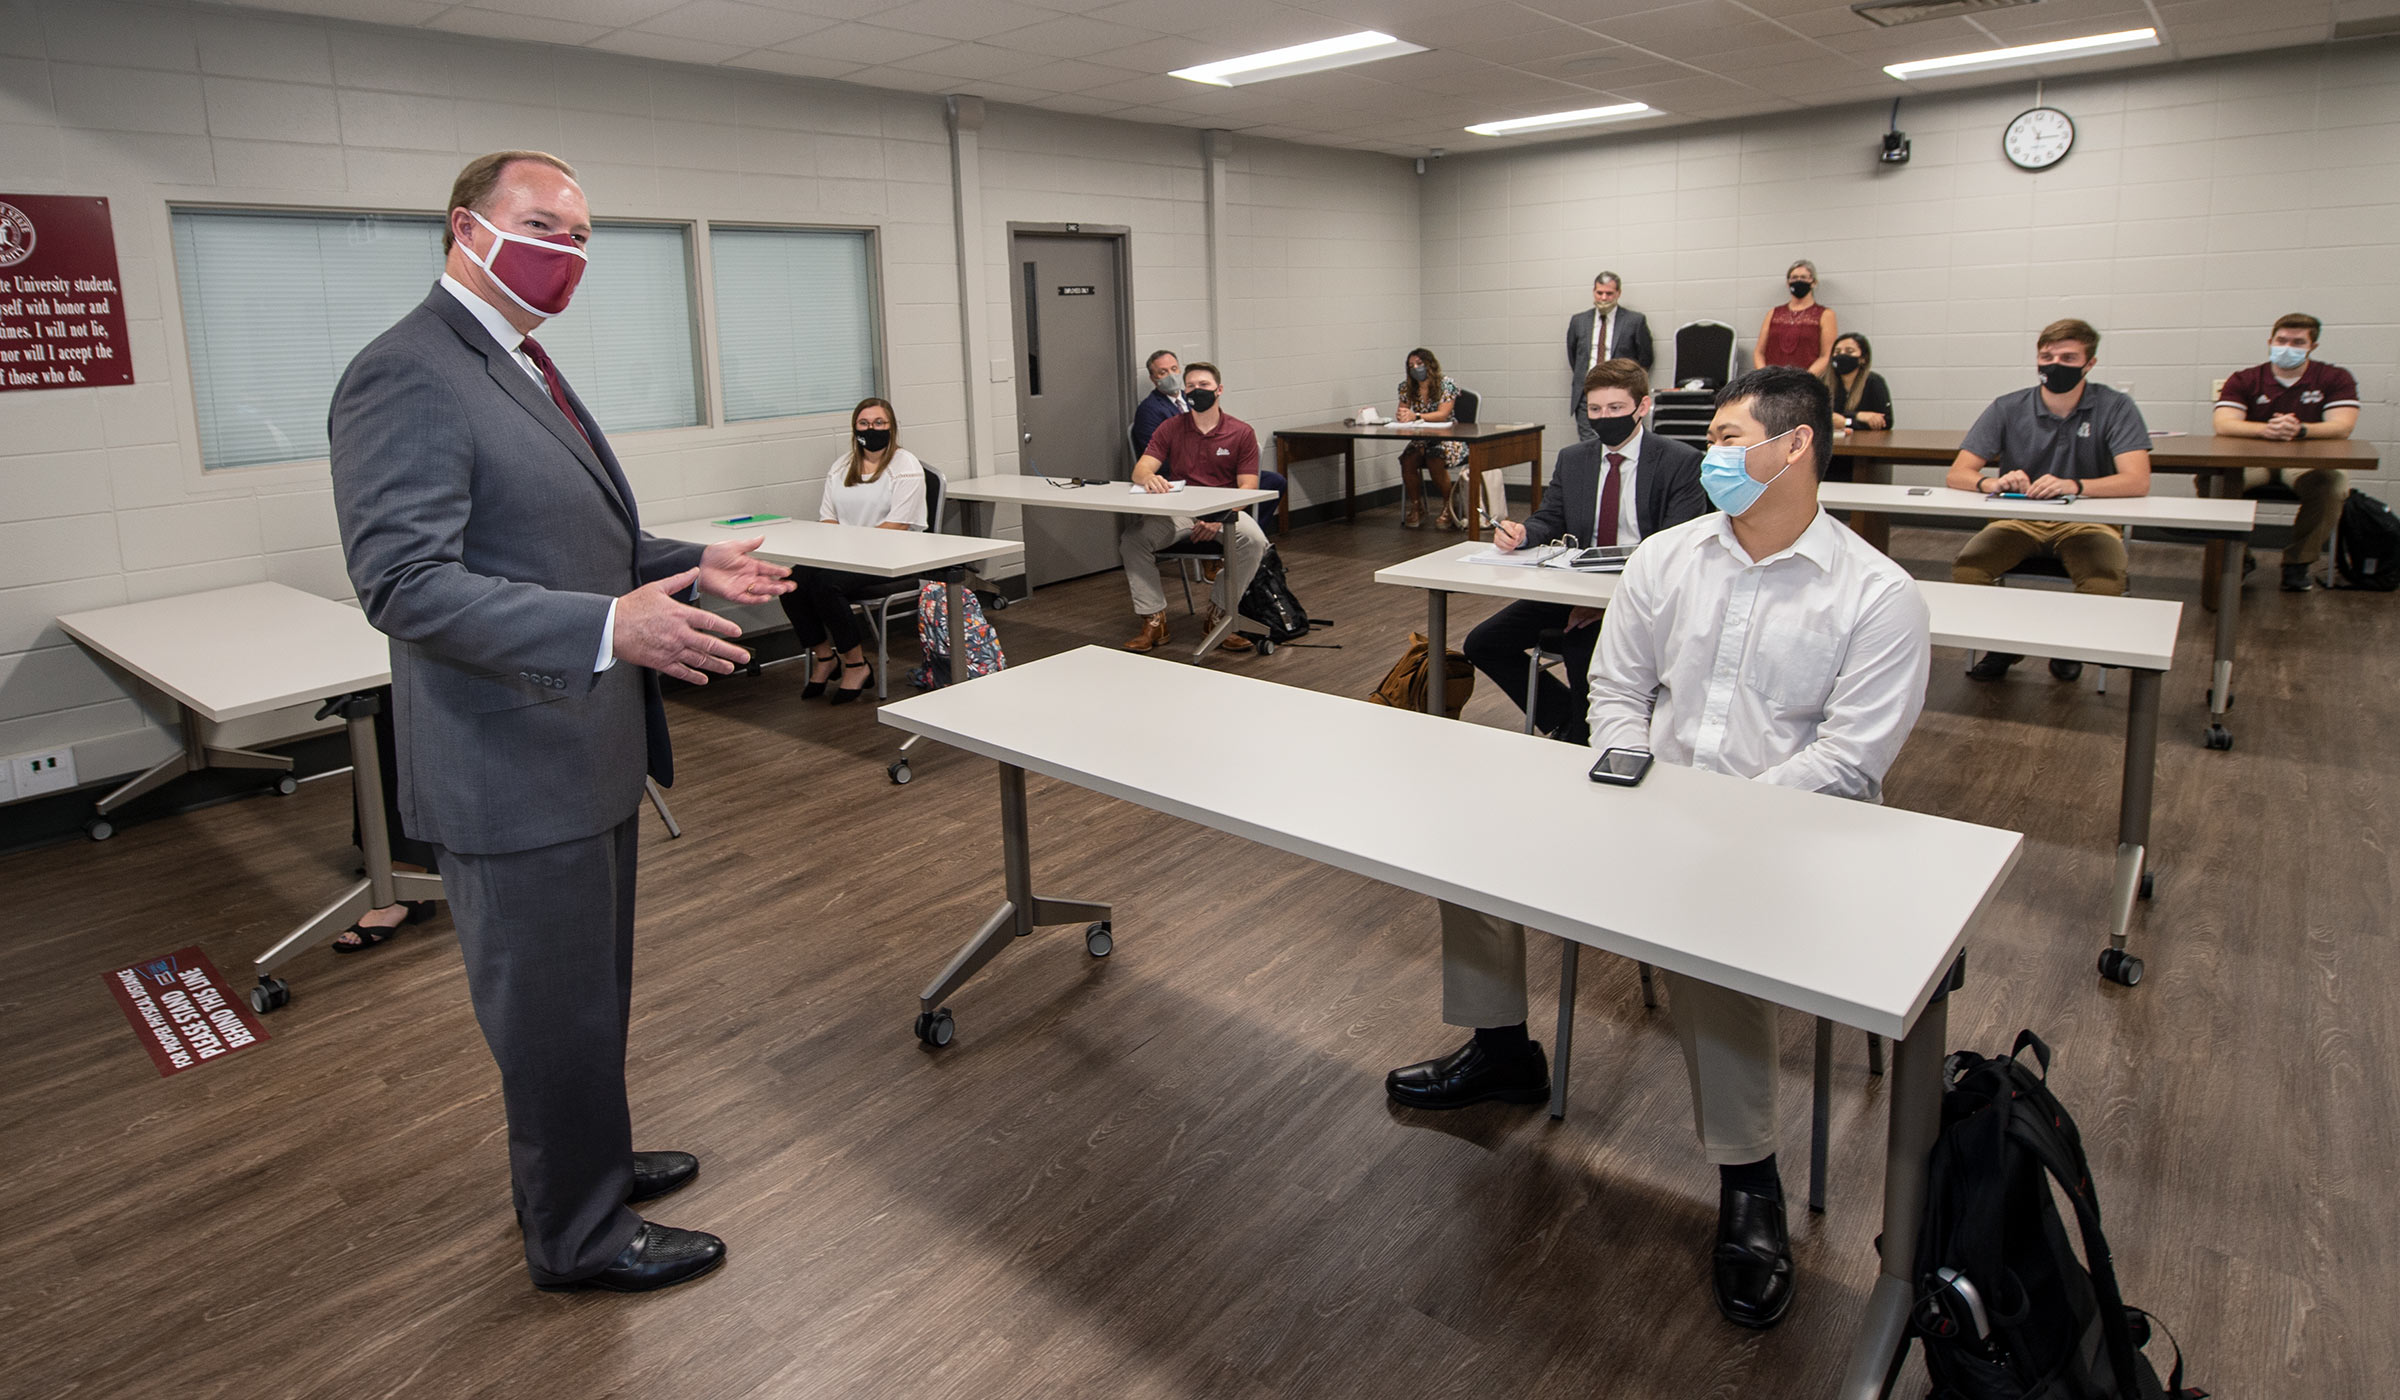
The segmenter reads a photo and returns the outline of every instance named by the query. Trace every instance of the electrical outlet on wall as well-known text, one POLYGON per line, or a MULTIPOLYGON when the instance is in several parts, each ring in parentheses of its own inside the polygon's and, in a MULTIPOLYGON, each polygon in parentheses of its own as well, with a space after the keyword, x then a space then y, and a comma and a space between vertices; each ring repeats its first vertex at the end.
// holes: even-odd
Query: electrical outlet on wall
POLYGON ((72 749, 60 749, 20 754, 8 759, 8 771, 14 787, 14 798, 25 798, 71 789, 77 785, 72 749))

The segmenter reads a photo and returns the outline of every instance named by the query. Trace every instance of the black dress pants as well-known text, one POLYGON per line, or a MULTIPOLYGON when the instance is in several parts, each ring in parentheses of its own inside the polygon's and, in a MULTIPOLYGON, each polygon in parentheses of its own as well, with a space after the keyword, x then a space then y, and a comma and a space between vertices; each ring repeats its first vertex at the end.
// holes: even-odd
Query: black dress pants
MULTIPOLYGON (((1472 664, 1524 710, 1529 708, 1526 687, 1529 649, 1538 644, 1542 631, 1566 628, 1571 609, 1565 604, 1523 600, 1513 602, 1470 630, 1461 648, 1472 664)), ((1601 631, 1597 623, 1568 633, 1562 655, 1571 686, 1543 670, 1530 708, 1536 729, 1567 742, 1588 742, 1588 671, 1601 631)))
POLYGON ((625 1069, 631 986, 639 811, 599 834, 523 852, 467 855, 439 849, 437 862, 454 919, 476 1016, 501 1074, 513 1193, 524 1220, 524 1253, 537 1283, 583 1279, 606 1268, 633 1238, 643 1222, 624 1202, 632 1183, 632 1149, 625 1069))
POLYGON ((829 638, 836 652, 845 652, 861 644, 862 632, 851 602, 885 592, 895 583, 892 579, 810 566, 795 566, 791 571, 796 587, 778 599, 803 647, 813 649, 829 638))

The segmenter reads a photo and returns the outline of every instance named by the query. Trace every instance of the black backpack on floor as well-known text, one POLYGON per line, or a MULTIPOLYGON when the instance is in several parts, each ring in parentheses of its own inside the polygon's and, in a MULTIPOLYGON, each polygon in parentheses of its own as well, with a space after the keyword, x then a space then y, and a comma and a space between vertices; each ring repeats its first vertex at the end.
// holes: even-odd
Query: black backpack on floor
POLYGON ((1261 624, 1268 642, 1279 644, 1305 638, 1313 625, 1306 611, 1291 590, 1285 568, 1277 550, 1270 544, 1237 607, 1241 615, 1261 624))
POLYGON ((2141 1349, 2150 1340, 2150 1316, 2122 1303, 2078 1129, 2046 1084, 2050 1050, 2031 1030, 2024 1030, 2006 1059, 1957 1052, 1946 1060, 1941 1129, 1930 1159, 1927 1198, 1915 1269, 1918 1291, 1911 1331, 1924 1342, 1934 1400, 2197 1400, 2207 1392, 2184 1388, 2180 1349, 2164 1387, 2141 1349), (2084 1253, 2080 1262, 2066 1235, 2051 1186, 2072 1204, 2084 1253), (2041 1066, 2038 1074, 2018 1059, 2029 1046, 2041 1066))
POLYGON ((2384 502, 2359 490, 2350 491, 2339 517, 2335 540, 2335 566, 2343 587, 2376 591, 2400 590, 2400 518, 2384 502))

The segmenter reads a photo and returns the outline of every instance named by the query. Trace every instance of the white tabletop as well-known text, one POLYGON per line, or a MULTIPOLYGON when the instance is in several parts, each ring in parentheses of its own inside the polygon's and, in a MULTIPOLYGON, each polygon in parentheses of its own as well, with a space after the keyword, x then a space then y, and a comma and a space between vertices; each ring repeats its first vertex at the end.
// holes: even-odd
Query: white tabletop
POLYGON ((1025 551, 1022 543, 979 537, 892 530, 790 519, 726 526, 704 519, 647 527, 654 536, 702 544, 764 535, 766 541, 756 553, 770 562, 807 565, 881 577, 906 577, 979 561, 1019 559, 1025 551))
POLYGON ((390 683, 388 643, 357 608, 270 581, 60 616, 59 626, 84 645, 213 722, 223 722, 390 683))
POLYGON ((1092 646, 881 707, 880 722, 1273 847, 1891 1037, 1905 1034, 1945 973, 1975 916, 2019 857, 2018 834, 1661 764, 1634 790, 1589 782, 1589 749, 1092 646), (1216 734, 1231 713, 1252 733, 1292 736, 1266 764, 1224 764, 1216 734), (1465 811, 1516 814, 1518 821, 1457 821, 1465 811), (1726 852, 1739 853, 1739 878, 1727 878, 1726 852))
POLYGON ((2152 496, 2125 498, 2085 497, 2066 503, 1988 496, 1975 491, 1862 483, 1822 482, 1817 490, 1820 504, 1827 509, 1872 511, 1899 515, 2072 521, 2194 530, 2228 534, 2247 534, 2255 525, 2256 503, 2251 500, 2152 496))
MULTIPOLYGON (((2061 659, 2163 671, 2170 669, 2182 604, 2170 601, 2084 595, 2037 588, 2001 588, 1918 581, 1929 608, 1933 644, 1983 650, 2013 651, 2061 659)), ((1463 542, 1378 571, 1373 578, 1380 583, 1577 606, 1605 607, 1615 592, 1620 575, 1466 562, 1467 556, 1487 551, 1487 546, 1463 542)))
POLYGON ((1127 481, 1095 481, 1080 487, 1053 486, 1045 477, 1006 474, 956 482, 947 487, 947 499, 1113 512, 1119 514, 1169 516, 1206 516, 1276 500, 1276 493, 1260 489, 1218 488, 1191 486, 1169 493, 1135 492, 1127 481))

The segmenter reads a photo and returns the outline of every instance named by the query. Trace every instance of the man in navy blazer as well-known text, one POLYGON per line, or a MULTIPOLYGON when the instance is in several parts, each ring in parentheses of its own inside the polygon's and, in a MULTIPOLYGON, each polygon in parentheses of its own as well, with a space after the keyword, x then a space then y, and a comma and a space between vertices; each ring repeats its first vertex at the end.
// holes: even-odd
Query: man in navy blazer
POLYGON ((332 482, 349 574, 368 619, 391 639, 400 807, 410 835, 431 844, 455 920, 475 1013, 501 1072, 513 1187, 529 1270, 542 1288, 656 1289, 708 1272, 725 1256, 716 1236, 648 1223, 628 1206, 691 1181, 698 1163, 687 1153, 633 1151, 624 1069, 630 1004, 638 811, 646 775, 673 781, 659 674, 701 683, 748 660, 733 622, 688 604, 697 589, 742 604, 789 591, 788 570, 750 558, 760 539, 696 547, 644 534, 628 484, 601 428, 530 332, 566 308, 583 271, 591 228, 586 201, 566 162, 535 151, 482 156, 461 171, 449 202, 445 274, 423 303, 356 355, 337 386, 330 413, 332 482))
MULTIPOLYGON (((1503 522, 1494 529, 1494 546, 1506 550, 1553 544, 1571 535, 1581 546, 1628 544, 1711 511, 1700 477, 1701 454, 1691 445, 1641 430, 1651 406, 1648 376, 1633 360, 1606 360, 1587 375, 1583 415, 1597 436, 1562 449, 1540 508, 1524 523, 1503 522)), ((1561 652, 1570 685, 1543 671, 1532 704, 1536 728, 1562 741, 1579 744, 1588 740, 1588 669, 1599 635, 1600 610, 1519 599, 1472 629, 1463 643, 1464 654, 1521 708, 1528 708, 1526 652, 1548 632, 1564 631, 1561 652)))
MULTIPOLYGON (((1132 461, 1139 462, 1156 430, 1168 421, 1191 410, 1183 395, 1182 368, 1175 353, 1163 349, 1154 351, 1144 362, 1144 370, 1155 388, 1138 403, 1130 434, 1132 461)), ((1287 478, 1272 469, 1259 471, 1260 488, 1282 493, 1287 478)), ((1250 509, 1253 517, 1264 529, 1275 504, 1268 501, 1250 509)), ((1219 566, 1211 562, 1207 567, 1208 577, 1213 581, 1219 566)))
POLYGON ((1621 304, 1622 283, 1617 273, 1604 271, 1595 276, 1592 293, 1593 307, 1572 317, 1567 334, 1566 354, 1570 375, 1570 408, 1576 422, 1579 441, 1590 441, 1593 432, 1584 412, 1582 390, 1585 376, 1600 364, 1615 358, 1631 359, 1646 371, 1653 365, 1653 341, 1643 314, 1621 304))

